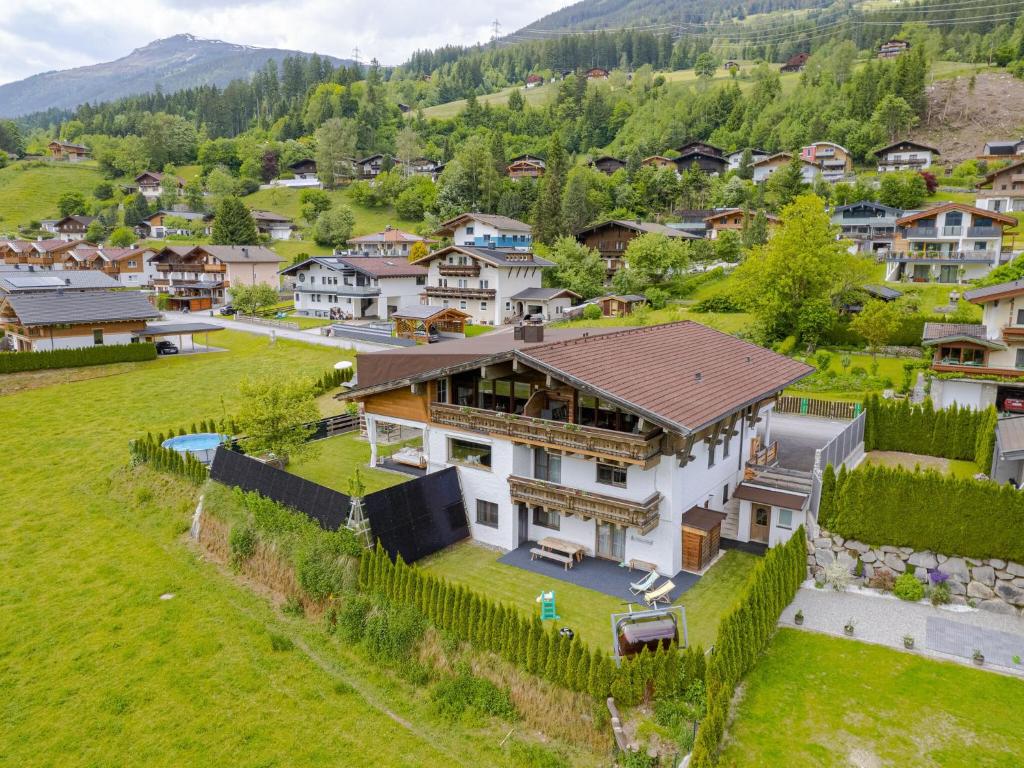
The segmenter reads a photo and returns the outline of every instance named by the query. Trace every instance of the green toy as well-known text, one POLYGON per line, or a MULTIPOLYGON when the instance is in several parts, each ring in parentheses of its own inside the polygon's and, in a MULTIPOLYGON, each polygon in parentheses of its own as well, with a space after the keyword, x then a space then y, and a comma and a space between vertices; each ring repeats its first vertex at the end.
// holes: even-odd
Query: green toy
POLYGON ((541 620, 557 620, 561 618, 556 611, 555 594, 553 590, 548 592, 543 592, 536 598, 536 602, 541 603, 541 620))

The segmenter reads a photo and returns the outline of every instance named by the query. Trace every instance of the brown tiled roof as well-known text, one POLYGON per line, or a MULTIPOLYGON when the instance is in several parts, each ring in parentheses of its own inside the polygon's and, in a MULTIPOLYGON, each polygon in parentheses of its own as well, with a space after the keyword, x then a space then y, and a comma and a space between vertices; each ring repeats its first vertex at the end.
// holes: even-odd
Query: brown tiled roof
POLYGON ((360 256, 345 256, 337 258, 340 263, 374 277, 425 277, 429 271, 424 267, 412 264, 403 258, 360 256))
POLYGON ((695 506, 684 512, 681 518, 681 524, 686 527, 693 528, 704 531, 709 531, 720 525, 726 519, 726 514, 722 512, 699 506, 695 506))
POLYGON ((566 377, 601 396, 647 414, 667 427, 692 432, 780 390, 814 372, 813 367, 692 321, 682 321, 550 344, 517 352, 527 363, 548 369, 556 376, 566 377))
POLYGON ((382 231, 351 238, 347 242, 350 244, 405 242, 413 243, 426 240, 421 236, 394 228, 389 227, 382 231))
POLYGON ((1017 220, 1011 216, 1001 213, 978 208, 968 204, 956 202, 946 202, 923 210, 914 212, 896 220, 896 224, 901 226, 922 218, 927 218, 948 211, 962 211, 994 220, 1009 226, 1016 226, 1017 220))
POLYGON ((946 323, 937 323, 929 322, 924 325, 922 340, 926 341, 954 336, 963 336, 982 339, 985 338, 986 329, 984 325, 978 324, 946 323))
POLYGON ((794 510, 802 510, 809 499, 807 494, 793 491, 786 491, 778 489, 762 487, 745 482, 741 482, 736 487, 733 493, 733 498, 794 510))

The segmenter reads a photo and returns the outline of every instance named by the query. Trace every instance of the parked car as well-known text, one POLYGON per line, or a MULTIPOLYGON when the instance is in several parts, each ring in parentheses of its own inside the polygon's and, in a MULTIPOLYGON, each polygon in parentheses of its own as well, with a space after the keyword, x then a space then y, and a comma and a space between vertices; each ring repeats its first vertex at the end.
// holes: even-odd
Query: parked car
POLYGON ((179 350, 177 346, 173 342, 166 340, 161 340, 156 342, 155 347, 158 355, 169 355, 178 354, 179 350))
POLYGON ((1002 410, 1006 412, 1019 413, 1024 413, 1024 398, 1016 397, 1006 397, 1003 402, 1003 406, 1002 410))
POLYGON ((228 304, 220 308, 219 313, 225 316, 230 316, 234 315, 238 312, 232 305, 228 304))

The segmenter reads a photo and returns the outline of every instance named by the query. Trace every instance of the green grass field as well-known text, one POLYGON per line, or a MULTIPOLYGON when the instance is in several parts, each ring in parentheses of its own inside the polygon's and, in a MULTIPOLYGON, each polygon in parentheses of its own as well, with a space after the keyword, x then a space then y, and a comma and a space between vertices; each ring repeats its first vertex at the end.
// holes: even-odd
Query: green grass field
POLYGON ((725 768, 760 768, 764 766, 813 766, 828 768, 899 766, 1012 768, 1020 765, 1024 749, 1024 737, 1017 714, 1024 705, 1024 684, 1021 680, 851 640, 781 628, 764 657, 745 679, 735 718, 729 727, 719 765, 725 768))
MULTIPOLYGON (((314 442, 314 452, 310 457, 292 463, 288 468, 289 472, 347 494, 348 482, 357 467, 368 494, 409 480, 410 476, 369 467, 370 447, 366 439, 360 439, 358 431, 314 442)), ((396 445, 378 445, 379 455, 388 456, 402 446, 396 445)))
POLYGON ((79 192, 87 197, 91 197, 93 189, 104 178, 97 169, 84 164, 46 162, 40 166, 38 161, 13 163, 0 170, 0 230, 13 231, 31 221, 58 217, 57 200, 66 191, 79 192))
POLYGON ((563 327, 573 327, 602 328, 652 325, 685 320, 691 320, 727 333, 738 334, 744 332, 750 327, 752 315, 745 313, 699 313, 678 305, 671 305, 659 310, 644 310, 628 315, 617 317, 606 317, 595 320, 580 319, 556 324, 563 327))
MULTIPOLYGON (((353 235, 357 236, 380 231, 389 225, 409 230, 420 223, 401 219, 390 207, 372 208, 358 205, 352 201, 347 187, 327 191, 334 201, 343 201, 352 208, 356 219, 353 235)), ((273 188, 258 191, 244 197, 244 202, 252 209, 272 211, 292 218, 297 226, 305 228, 307 223, 301 217, 301 205, 299 201, 301 190, 284 188, 273 188)), ((315 249, 316 245, 309 241, 309 245, 315 249)))
POLYGON ((226 571, 197 555, 184 540, 197 492, 193 486, 145 470, 127 471, 127 440, 139 434, 231 413, 238 400, 237 382, 247 374, 319 374, 347 353, 283 340, 270 347, 265 338, 224 331, 216 342, 228 352, 160 359, 145 363, 3 376, 0 407, 6 463, 0 490, 0 542, 2 626, 0 633, 1 751, 3 764, 69 767, 132 765, 162 766, 443 765, 529 766, 512 748, 520 734, 499 745, 509 726, 489 723, 464 726, 439 720, 425 691, 327 637, 315 622, 286 617, 226 571), (270 633, 294 639, 294 650, 273 651, 270 633))
POLYGON ((864 461, 865 465, 872 465, 892 467, 901 467, 909 471, 913 471, 919 467, 923 470, 933 470, 962 479, 969 479, 981 472, 981 468, 973 461, 948 459, 932 456, 890 451, 871 451, 866 454, 864 461))

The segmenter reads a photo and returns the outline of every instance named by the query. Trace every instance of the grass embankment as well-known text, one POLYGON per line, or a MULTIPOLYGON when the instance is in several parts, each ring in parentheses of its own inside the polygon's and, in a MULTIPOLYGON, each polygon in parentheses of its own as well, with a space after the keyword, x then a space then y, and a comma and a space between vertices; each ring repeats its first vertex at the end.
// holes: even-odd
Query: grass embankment
POLYGON ((279 339, 272 348, 263 337, 224 331, 216 342, 228 352, 90 369, 91 377, 78 380, 59 371, 2 377, 5 384, 16 377, 25 388, 0 397, 0 413, 7 461, 0 493, 3 630, 0 634, 0 681, 4 760, 13 765, 91 766, 136 764, 149 766, 280 765, 524 765, 498 744, 504 735, 441 722, 414 688, 331 641, 309 621, 285 617, 229 574, 194 554, 183 539, 198 490, 181 481, 141 470, 126 473, 127 440, 142 433, 232 413, 238 404, 237 381, 255 371, 268 375, 319 374, 348 353, 279 339), (292 650, 272 651, 271 634, 291 636, 298 645, 292 650))
POLYGON ((19 161, 0 169, 0 231, 13 231, 29 222, 58 217, 57 201, 64 192, 79 192, 89 198, 97 184, 104 179, 102 175, 95 167, 82 164, 39 161, 19 161))
POLYGON ((962 479, 971 479, 982 470, 975 462, 893 451, 871 451, 865 455, 865 464, 892 467, 901 467, 909 471, 913 471, 918 468, 925 470, 933 470, 962 479))
POLYGON ((724 767, 799 766, 841 767, 852 766, 1009 767, 1019 765, 1024 749, 1024 735, 1015 716, 1024 704, 1024 681, 865 643, 781 628, 764 657, 747 677, 719 764, 724 767))

